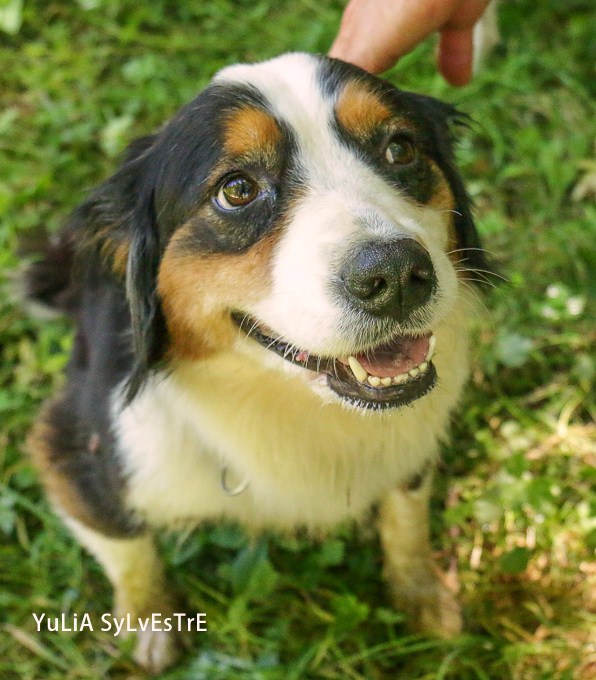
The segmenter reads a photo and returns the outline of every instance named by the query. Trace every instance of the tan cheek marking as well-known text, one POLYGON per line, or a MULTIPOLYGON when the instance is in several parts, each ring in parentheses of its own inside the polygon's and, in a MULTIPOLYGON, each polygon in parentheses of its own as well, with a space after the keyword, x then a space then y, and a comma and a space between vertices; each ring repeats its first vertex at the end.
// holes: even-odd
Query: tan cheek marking
POLYGON ((276 232, 263 239, 243 254, 205 254, 185 251, 180 244, 188 235, 188 227, 182 227, 169 243, 161 263, 158 278, 158 291, 171 340, 170 353, 172 357, 190 360, 204 359, 230 347, 238 331, 230 318, 230 312, 234 309, 241 309, 269 291, 271 284, 271 274, 273 251, 278 238, 276 232))
POLYGON ((384 122, 394 117, 392 111, 380 100, 378 96, 362 85, 356 82, 349 82, 345 87, 339 97, 336 107, 336 113, 339 123, 350 133, 364 139, 384 122))
POLYGON ((50 409, 46 407, 42 412, 33 427, 27 439, 26 446, 27 451, 43 482, 48 496, 52 502, 71 517, 92 528, 98 528, 97 523, 86 505, 85 501, 69 478, 61 472, 59 462, 55 460, 56 456, 52 443, 55 438, 54 428, 47 421, 50 409))
POLYGON ((277 123, 270 115, 260 109, 252 108, 243 108, 230 115, 226 120, 224 138, 224 150, 232 156, 244 156, 256 154, 263 155, 272 155, 282 139, 281 132, 277 123))

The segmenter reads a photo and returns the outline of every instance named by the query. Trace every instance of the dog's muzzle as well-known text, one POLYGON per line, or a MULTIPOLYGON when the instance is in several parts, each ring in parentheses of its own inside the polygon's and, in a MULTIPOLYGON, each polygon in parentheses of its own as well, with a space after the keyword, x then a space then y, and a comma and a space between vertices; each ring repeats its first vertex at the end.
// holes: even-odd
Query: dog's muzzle
POLYGON ((407 405, 428 393, 436 384, 436 372, 432 359, 435 349, 435 337, 430 333, 421 334, 398 332, 391 333, 388 328, 404 328, 416 312, 429 302, 437 286, 436 276, 429 254, 418 242, 410 238, 402 238, 388 242, 374 241, 359 246, 344 259, 334 282, 335 295, 352 316, 358 316, 360 325, 368 325, 372 332, 381 327, 385 329, 377 344, 369 340, 365 350, 356 351, 351 355, 331 357, 316 355, 281 338, 273 331, 253 317, 236 312, 232 316, 239 328, 268 350, 301 367, 326 376, 327 386, 338 396, 360 409, 383 410, 407 405))

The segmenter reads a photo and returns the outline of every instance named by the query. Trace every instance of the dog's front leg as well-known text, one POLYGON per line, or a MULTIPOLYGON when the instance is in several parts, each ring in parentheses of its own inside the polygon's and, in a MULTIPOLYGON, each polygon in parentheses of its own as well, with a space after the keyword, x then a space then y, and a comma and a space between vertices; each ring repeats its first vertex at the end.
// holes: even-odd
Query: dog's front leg
POLYGON ((164 573, 152 537, 147 534, 132 538, 119 539, 108 537, 85 526, 79 522, 69 518, 66 523, 79 540, 100 563, 108 576, 114 589, 114 618, 122 623, 121 634, 126 634, 128 621, 138 630, 134 658, 149 674, 158 674, 175 662, 179 653, 179 639, 175 630, 152 629, 151 614, 160 614, 162 620, 176 611, 166 587, 164 573))
POLYGON ((407 612, 412 628, 444 637, 456 635, 461 629, 461 617, 460 608, 454 593, 447 586, 433 560, 429 539, 429 500, 432 483, 432 472, 428 471, 424 476, 393 490, 382 502, 379 515, 379 530, 384 553, 384 576, 388 584, 392 601, 396 608, 407 612))

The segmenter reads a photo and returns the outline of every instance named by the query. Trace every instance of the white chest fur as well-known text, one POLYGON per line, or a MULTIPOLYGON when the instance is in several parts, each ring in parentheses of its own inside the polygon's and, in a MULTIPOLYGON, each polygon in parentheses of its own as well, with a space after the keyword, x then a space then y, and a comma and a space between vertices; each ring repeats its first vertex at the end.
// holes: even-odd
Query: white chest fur
POLYGON ((261 366, 241 354, 229 353, 199 364, 181 364, 168 376, 155 376, 135 401, 123 410, 115 408, 116 431, 128 480, 127 504, 153 525, 169 526, 189 520, 193 522, 224 516, 252 527, 291 528, 302 525, 312 529, 328 527, 348 518, 358 518, 389 489, 419 472, 437 454, 437 444, 445 430, 449 413, 458 398, 465 377, 466 335, 460 320, 454 318, 437 330, 437 352, 434 360, 440 380, 432 392, 408 407, 379 414, 350 410, 336 403, 324 403, 302 377, 261 366), (227 467, 230 487, 245 480, 249 482, 245 492, 230 498, 221 488, 222 468, 227 467))

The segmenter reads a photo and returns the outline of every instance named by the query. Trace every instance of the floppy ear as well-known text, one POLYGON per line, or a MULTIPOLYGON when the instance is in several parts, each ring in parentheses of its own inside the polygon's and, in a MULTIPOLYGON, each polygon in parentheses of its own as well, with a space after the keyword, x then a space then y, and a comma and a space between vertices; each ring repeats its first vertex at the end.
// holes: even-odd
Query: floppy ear
POLYGON ((70 229, 79 230, 83 251, 99 258, 102 269, 110 271, 124 285, 130 313, 134 355, 133 370, 129 378, 126 397, 128 402, 138 393, 151 369, 163 357, 166 341, 166 328, 156 292, 157 273, 161 247, 154 206, 155 176, 151 161, 151 147, 155 137, 147 137, 133 143, 127 151, 122 165, 116 173, 96 190, 74 213, 70 229))

